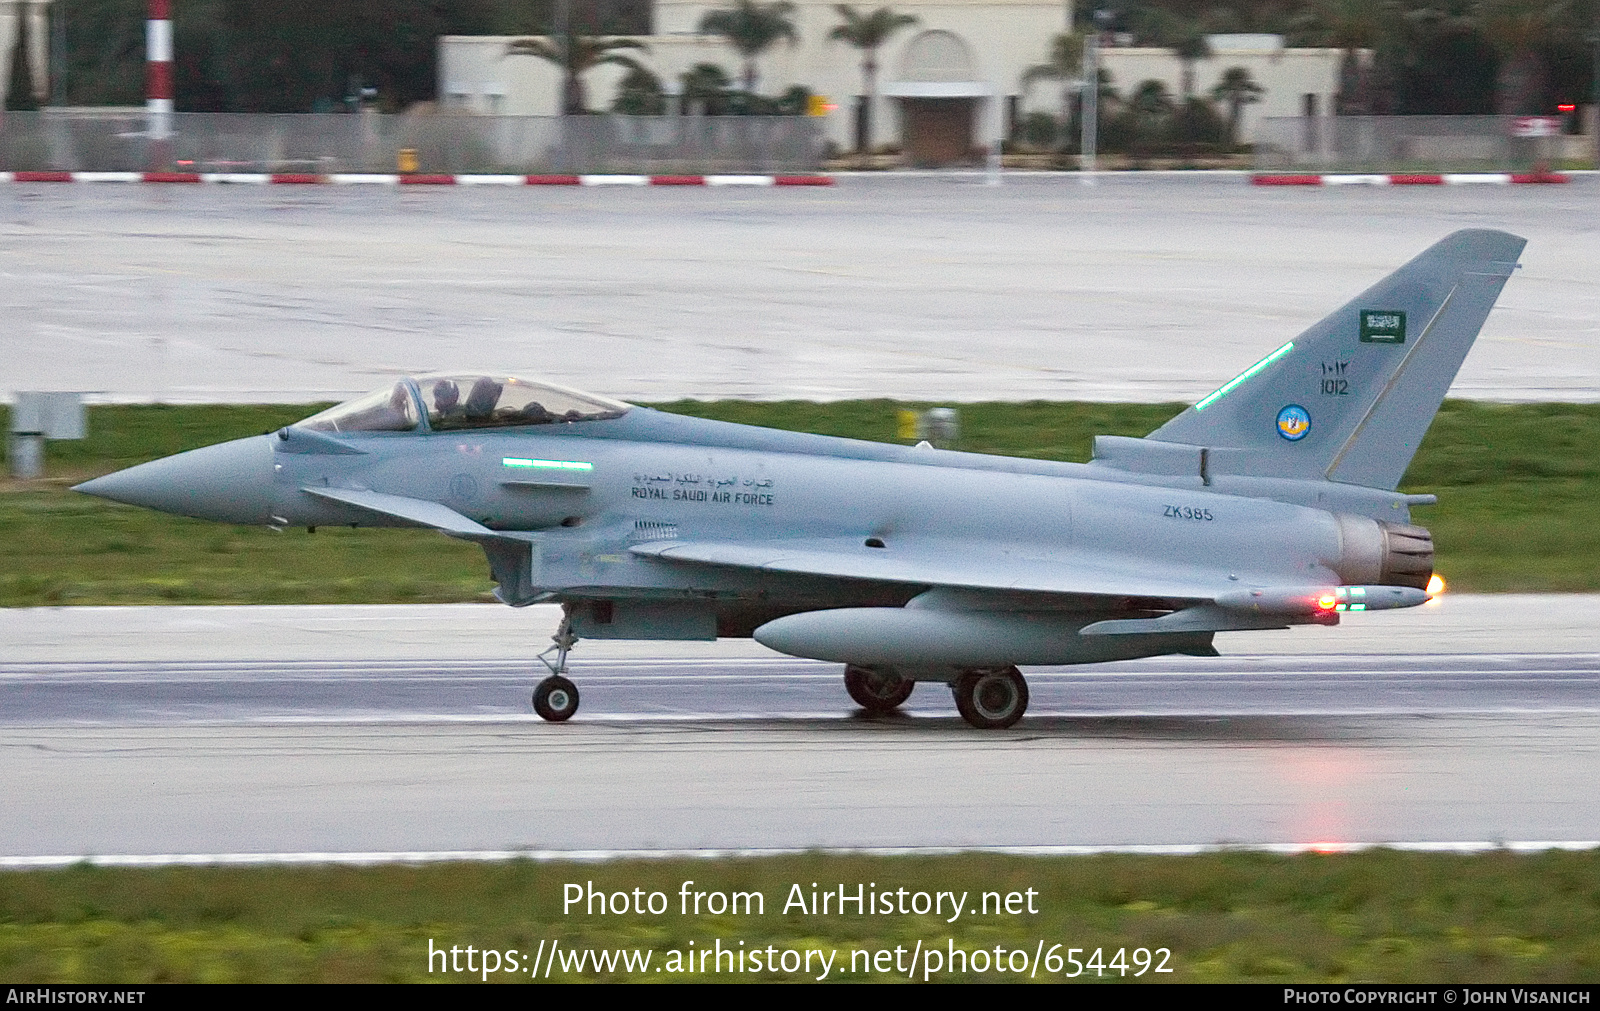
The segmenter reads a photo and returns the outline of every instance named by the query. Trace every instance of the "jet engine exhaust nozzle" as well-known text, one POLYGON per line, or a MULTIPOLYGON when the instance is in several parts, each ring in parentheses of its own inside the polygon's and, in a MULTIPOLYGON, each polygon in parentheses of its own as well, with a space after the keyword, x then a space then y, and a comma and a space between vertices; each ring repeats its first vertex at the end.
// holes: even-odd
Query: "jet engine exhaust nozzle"
POLYGON ((1431 533, 1423 527, 1377 520, 1348 514, 1338 514, 1341 545, 1340 557, 1334 567, 1344 583, 1410 587, 1425 591, 1433 572, 1434 551, 1431 533))

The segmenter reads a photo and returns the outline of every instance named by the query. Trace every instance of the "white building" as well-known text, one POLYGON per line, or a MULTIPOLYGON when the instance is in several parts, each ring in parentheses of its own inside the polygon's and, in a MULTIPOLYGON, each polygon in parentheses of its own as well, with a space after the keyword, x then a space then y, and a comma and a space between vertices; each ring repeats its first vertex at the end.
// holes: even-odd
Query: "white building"
MULTIPOLYGON (((986 145, 1025 111, 1059 112, 1061 87, 1053 82, 1023 83, 1029 68, 1045 62, 1052 40, 1071 25, 1072 4, 1037 0, 897 0, 892 9, 918 18, 916 24, 897 33, 878 51, 878 99, 871 116, 871 146, 895 142, 938 161, 986 145)), ((449 36, 439 39, 439 94, 442 105, 492 115, 554 115, 559 111, 560 73, 552 63, 533 57, 508 55, 509 36, 449 36)), ((831 0, 797 0, 793 19, 801 40, 796 45, 779 44, 758 59, 758 92, 774 96, 797 84, 829 98, 838 108, 829 118, 826 135, 843 151, 856 147, 859 105, 863 100, 862 52, 827 35, 841 20, 831 0)), ((1197 93, 1205 95, 1230 67, 1243 66, 1266 91, 1262 101, 1246 108, 1241 137, 1248 140, 1253 122, 1266 115, 1331 114, 1341 54, 1333 49, 1289 50, 1277 36, 1215 36, 1215 56, 1196 65, 1197 93)), ((715 63, 737 82, 743 59, 719 38, 694 31, 704 15, 722 5, 704 0, 655 0, 655 35, 636 37, 649 49, 630 53, 670 86, 697 63, 715 63)), ((1180 64, 1168 50, 1110 47, 1102 52, 1102 67, 1111 73, 1113 86, 1127 94, 1150 77, 1163 80, 1175 95, 1179 90, 1180 64)), ((584 75, 589 108, 608 109, 625 70, 606 65, 584 75)), ((857 4, 865 14, 877 4, 857 4)))
MULTIPOLYGON (((1264 90, 1259 102, 1244 107, 1239 139, 1246 142, 1253 138, 1255 123, 1262 117, 1333 116, 1343 52, 1332 48, 1284 48, 1282 36, 1254 34, 1208 36, 1212 56, 1195 64, 1194 94, 1206 98, 1230 68, 1244 68, 1264 90)), ((1101 65, 1112 73, 1114 87, 1127 96, 1144 80, 1161 79, 1175 96, 1180 92, 1181 64, 1169 49, 1128 47, 1102 49, 1101 65)))

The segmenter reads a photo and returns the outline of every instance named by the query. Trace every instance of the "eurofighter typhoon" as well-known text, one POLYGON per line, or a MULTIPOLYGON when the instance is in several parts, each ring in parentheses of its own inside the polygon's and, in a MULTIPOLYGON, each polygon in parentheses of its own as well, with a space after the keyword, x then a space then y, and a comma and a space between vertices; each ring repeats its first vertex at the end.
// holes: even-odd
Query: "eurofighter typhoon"
POLYGON ((785 654, 844 664, 844 688, 861 708, 882 713, 903 705, 919 681, 948 684, 959 712, 974 728, 1010 727, 1029 703, 1021 666, 1077 664, 1173 654, 1216 657, 1215 632, 1338 623, 1342 612, 1411 607, 1425 602, 1434 557, 1430 533, 1410 522, 1410 507, 1435 500, 1396 488, 1526 242, 1497 230, 1464 230, 1450 235, 1144 438, 1097 436, 1089 464, 1058 463, 848 440, 676 416, 525 379, 494 375, 419 374, 271 433, 178 454, 85 482, 76 490, 122 502, 225 523, 281 526, 426 527, 481 545, 506 605, 560 602, 564 614, 532 705, 545 720, 564 721, 578 710, 579 692, 567 675, 569 651, 582 639, 689 640, 748 637, 785 654))

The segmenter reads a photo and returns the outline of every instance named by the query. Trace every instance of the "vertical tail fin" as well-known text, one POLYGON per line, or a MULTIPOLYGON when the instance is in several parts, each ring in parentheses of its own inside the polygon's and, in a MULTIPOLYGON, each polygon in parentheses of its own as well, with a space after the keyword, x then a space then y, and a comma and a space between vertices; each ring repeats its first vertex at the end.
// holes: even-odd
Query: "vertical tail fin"
POLYGON ((1152 433, 1152 440, 1211 448, 1214 469, 1231 473, 1325 479, 1385 489, 1396 488, 1527 241, 1502 231, 1463 229, 1443 239, 1272 354, 1152 433))

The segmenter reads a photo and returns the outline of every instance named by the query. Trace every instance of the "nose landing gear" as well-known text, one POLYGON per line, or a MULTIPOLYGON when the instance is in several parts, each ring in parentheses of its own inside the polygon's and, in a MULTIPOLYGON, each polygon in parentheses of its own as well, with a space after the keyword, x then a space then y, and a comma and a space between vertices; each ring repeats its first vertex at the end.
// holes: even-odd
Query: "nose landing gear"
POLYGON ((577 711, 579 704, 579 693, 573 682, 566 677, 568 655, 579 638, 572 632, 570 605, 564 605, 562 620, 553 638, 553 644, 537 656, 551 673, 537 685, 532 696, 532 704, 536 713, 545 720, 552 722, 564 722, 577 711))
POLYGON ((579 694, 574 684, 568 679, 559 675, 553 675, 542 680, 535 689, 532 698, 532 704, 537 714, 545 720, 553 722, 563 722, 575 713, 579 704, 579 694))

